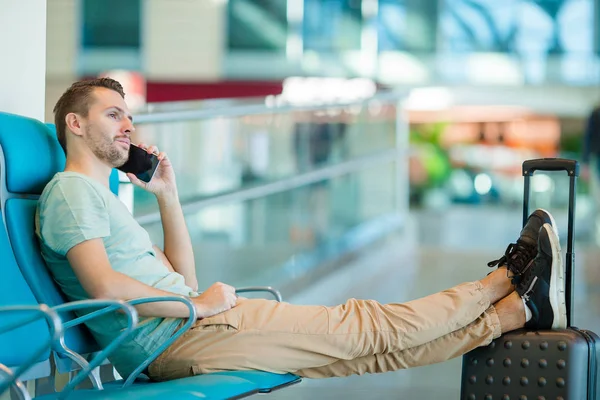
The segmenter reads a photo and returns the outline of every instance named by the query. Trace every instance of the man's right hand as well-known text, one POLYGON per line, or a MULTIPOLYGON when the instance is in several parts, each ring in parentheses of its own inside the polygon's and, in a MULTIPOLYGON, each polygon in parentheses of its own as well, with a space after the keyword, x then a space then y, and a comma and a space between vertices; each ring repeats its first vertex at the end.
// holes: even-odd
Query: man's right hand
POLYGON ((235 306, 237 301, 237 297, 235 293, 235 288, 229 285, 219 282, 211 285, 211 286, 199 296, 192 298, 196 306, 198 313, 198 318, 206 318, 228 310, 235 306))

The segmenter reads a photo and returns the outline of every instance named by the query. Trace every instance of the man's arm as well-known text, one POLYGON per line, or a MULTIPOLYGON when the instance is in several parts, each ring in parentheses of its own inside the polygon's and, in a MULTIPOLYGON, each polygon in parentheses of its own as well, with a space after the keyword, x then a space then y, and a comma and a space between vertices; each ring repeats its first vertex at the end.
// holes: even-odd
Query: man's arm
POLYGON ((153 248, 155 252, 156 256, 170 272, 175 272, 174 268, 173 267, 168 259, 164 253, 158 246, 154 245, 153 244, 153 248))
POLYGON ((198 290, 198 285, 195 268, 195 263, 192 245, 190 237, 185 221, 177 193, 167 194, 157 195, 162 224, 164 235, 164 253, 174 270, 183 276, 187 285, 194 290, 198 290))
MULTIPOLYGON (((110 299, 127 300, 144 297, 172 296, 172 293, 149 286, 126 275, 113 270, 110 264, 102 239, 98 238, 83 242, 70 249, 67 253, 67 258, 84 290, 91 298, 100 299, 110 299)), ((199 318, 209 317, 232 308, 236 303, 235 288, 221 283, 216 283, 199 296, 191 298, 195 305, 199 318)), ((168 317, 185 318, 189 316, 189 311, 183 303, 175 302, 158 302, 135 306, 140 316, 157 317, 168 317)))
MULTIPOLYGON (((164 254, 175 271, 183 276, 187 285, 194 290, 198 290, 193 249, 179 200, 174 171, 166 153, 162 152, 157 155, 160 163, 151 181, 147 183, 140 180, 132 173, 127 174, 132 183, 154 194, 158 201, 164 236, 164 254)), ((159 151, 156 146, 151 146, 141 143, 137 145, 151 154, 155 154, 159 151)))

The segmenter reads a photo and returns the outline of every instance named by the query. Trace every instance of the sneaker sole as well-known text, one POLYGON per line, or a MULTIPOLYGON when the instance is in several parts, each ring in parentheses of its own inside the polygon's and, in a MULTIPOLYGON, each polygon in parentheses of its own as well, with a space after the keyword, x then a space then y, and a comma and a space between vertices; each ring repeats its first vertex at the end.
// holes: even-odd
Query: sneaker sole
MULTIPOLYGON (((548 232, 552 251, 552 261, 550 282, 549 297, 554 316, 552 325, 552 329, 566 328, 567 322, 565 294, 564 269, 561 256, 561 250, 557 234, 553 235, 548 232)), ((548 231, 549 229, 545 223, 544 228, 548 231)))
POLYGON ((536 209, 539 210, 545 213, 549 218, 551 222, 551 226, 555 233, 558 238, 559 236, 558 226, 557 226, 553 216, 547 210, 540 208, 536 209))

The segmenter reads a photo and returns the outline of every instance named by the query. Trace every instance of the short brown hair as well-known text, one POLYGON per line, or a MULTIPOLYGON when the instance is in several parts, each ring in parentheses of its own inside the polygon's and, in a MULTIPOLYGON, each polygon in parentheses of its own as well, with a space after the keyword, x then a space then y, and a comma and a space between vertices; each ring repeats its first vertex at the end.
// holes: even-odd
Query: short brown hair
POLYGON ((69 89, 67 89, 57 102, 53 110, 55 117, 55 123, 58 141, 66 153, 67 152, 66 137, 66 115, 73 112, 81 115, 87 117, 91 103, 93 90, 96 88, 106 88, 114 91, 120 94, 123 99, 125 96, 122 85, 116 80, 109 78, 100 78, 96 79, 80 81, 73 83, 69 89))

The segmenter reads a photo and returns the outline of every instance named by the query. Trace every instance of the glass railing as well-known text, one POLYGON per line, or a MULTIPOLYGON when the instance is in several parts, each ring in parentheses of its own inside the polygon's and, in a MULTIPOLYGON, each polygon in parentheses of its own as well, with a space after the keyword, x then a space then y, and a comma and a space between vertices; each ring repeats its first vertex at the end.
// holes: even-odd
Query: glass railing
MULTIPOLYGON (((354 253, 378 238, 402 227, 408 204, 407 124, 403 118, 400 95, 390 93, 352 103, 305 106, 300 107, 280 104, 274 98, 239 101, 214 101, 151 105, 146 112, 136 116, 136 130, 132 141, 157 145, 161 151, 167 152, 176 172, 180 198, 193 242, 200 286, 205 287, 218 280, 235 285, 275 285, 290 290, 319 266, 332 265, 343 256, 354 253)), ((133 192, 132 208, 135 217, 149 232, 155 242, 162 243, 162 232, 157 204, 152 195, 124 183, 122 193, 133 192)))

